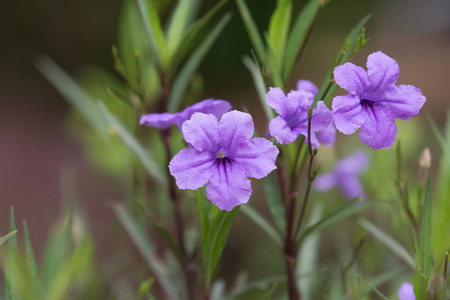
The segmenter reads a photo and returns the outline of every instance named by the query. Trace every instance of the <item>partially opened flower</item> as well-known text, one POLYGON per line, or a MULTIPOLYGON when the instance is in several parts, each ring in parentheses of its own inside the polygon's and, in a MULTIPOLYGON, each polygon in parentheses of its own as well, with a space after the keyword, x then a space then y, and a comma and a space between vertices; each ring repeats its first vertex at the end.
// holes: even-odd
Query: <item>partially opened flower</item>
MULTIPOLYGON (((314 94, 304 90, 300 90, 292 91, 286 96, 280 88, 272 88, 272 86, 266 96, 266 100, 269 106, 274 109, 280 115, 269 122, 269 135, 276 138, 277 142, 281 144, 288 144, 296 140, 300 134, 305 135, 305 143, 308 143, 308 108, 311 108, 314 102, 314 94)), ((312 147, 316 148, 320 145, 315 133, 325 130, 329 125, 332 120, 332 113, 325 105, 323 101, 319 101, 313 111, 311 119, 311 141, 312 147)))
POLYGON ((367 61, 367 72, 360 67, 348 62, 334 69, 334 78, 338 85, 349 92, 346 96, 336 96, 332 103, 336 127, 341 132, 348 135, 361 128, 359 137, 362 142, 374 149, 390 148, 396 138, 397 129, 395 119, 407 120, 411 117, 418 114, 426 99, 422 94, 420 89, 410 85, 395 85, 399 75, 399 67, 396 61, 379 51, 369 55, 367 61))
POLYGON ((247 202, 252 192, 251 184, 248 177, 263 178, 276 168, 275 161, 279 151, 270 141, 264 138, 252 138, 254 126, 251 114, 235 111, 231 111, 223 115, 219 122, 217 118, 211 114, 195 113, 190 120, 186 121, 182 126, 182 132, 185 139, 192 147, 184 149, 174 156, 169 165, 170 172, 176 179, 177 186, 181 189, 188 189, 195 190, 207 184, 206 193, 208 199, 222 210, 231 211, 234 207, 247 202))
POLYGON ((361 197, 365 200, 365 193, 362 184, 359 179, 359 175, 368 167, 368 154, 363 150, 357 150, 350 156, 340 160, 336 164, 334 169, 330 172, 318 175, 313 182, 313 189, 320 191, 325 191, 337 186, 348 199, 353 199, 357 197, 361 197))
POLYGON ((403 282, 400 288, 398 289, 397 294, 400 300, 415 300, 416 298, 414 293, 414 289, 413 284, 412 284, 408 282, 403 282))
POLYGON ((222 100, 207 99, 196 103, 193 105, 185 108, 183 111, 175 113, 154 113, 141 116, 140 121, 140 125, 145 125, 151 127, 155 127, 161 129, 166 129, 172 125, 176 125, 181 131, 181 127, 183 123, 191 118, 193 114, 197 112, 201 112, 207 114, 212 114, 218 118, 219 118, 225 113, 231 110, 232 106, 228 101, 222 100))

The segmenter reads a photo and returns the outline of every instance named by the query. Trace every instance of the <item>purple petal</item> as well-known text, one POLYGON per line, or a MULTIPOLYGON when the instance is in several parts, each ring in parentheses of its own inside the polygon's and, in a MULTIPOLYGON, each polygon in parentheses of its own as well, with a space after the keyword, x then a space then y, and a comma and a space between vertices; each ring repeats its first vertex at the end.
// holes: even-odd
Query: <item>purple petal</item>
POLYGON ((201 112, 207 114, 213 114, 218 120, 225 113, 231 110, 232 106, 228 101, 222 100, 207 99, 199 102, 187 108, 181 113, 185 116, 185 120, 189 120, 195 112, 201 112))
POLYGON ((218 126, 218 122, 215 116, 211 114, 195 113, 191 118, 191 119, 183 123, 182 128, 182 132, 185 139, 192 147, 199 151, 207 151, 211 153, 215 152, 220 145, 219 139, 218 126))
POLYGON ((315 96, 318 92, 318 88, 317 87, 312 81, 308 80, 298 80, 297 83, 297 90, 301 90, 306 91, 311 93, 315 96))
POLYGON ((227 156, 231 156, 236 150, 242 142, 249 140, 252 136, 254 131, 254 124, 251 115, 247 113, 241 112, 234 110, 223 115, 219 123, 218 131, 222 142, 222 146, 225 150, 227 156))
POLYGON ((336 186, 337 184, 337 180, 336 176, 333 172, 329 172, 327 173, 321 174, 316 177, 313 182, 313 188, 318 191, 326 191, 336 186))
POLYGON ((349 62, 345 63, 345 64, 335 67, 334 72, 334 78, 336 83, 342 88, 346 90, 350 93, 356 95, 362 95, 366 91, 369 86, 369 82, 368 78, 367 73, 364 69, 349 62))
POLYGON ((375 150, 380 149, 389 149, 394 142, 396 138, 397 129, 394 118, 389 114, 388 110, 384 108, 380 105, 373 104, 371 105, 365 105, 361 113, 364 117, 365 121, 360 132, 359 137, 362 142, 370 147, 375 150))
POLYGON ((154 114, 149 114, 141 116, 140 121, 140 125, 145 125, 151 127, 155 127, 159 129, 166 129, 172 125, 177 124, 184 121, 184 118, 179 114, 181 113, 152 113, 154 114))
POLYGON ((362 184, 357 176, 347 176, 343 177, 339 177, 339 186, 344 195, 349 199, 353 199, 357 197, 361 197, 362 199, 366 198, 362 184))
POLYGON ((399 67, 396 61, 380 51, 372 53, 368 57, 367 62, 367 66, 368 70, 367 72, 370 84, 369 93, 376 93, 384 91, 390 87, 394 86, 398 78, 399 74, 399 67))
POLYGON ((273 145, 273 143, 266 139, 257 137, 250 140, 246 143, 242 144, 232 157, 233 162, 239 165, 245 172, 246 176, 260 179, 266 176, 276 168, 275 163, 276 158, 279 152, 277 147, 273 145))
POLYGON ((269 133, 268 131, 269 136, 275 137, 278 143, 281 144, 288 144, 296 140, 300 132, 294 130, 290 128, 285 120, 280 116, 278 116, 270 121, 269 126, 269 133))
POLYGON ((316 133, 317 138, 320 144, 327 145, 325 146, 331 147, 334 145, 336 138, 336 128, 334 122, 334 118, 333 118, 329 125, 323 130, 316 133))
POLYGON ((345 96, 336 96, 333 101, 332 105, 334 114, 336 128, 341 132, 347 135, 351 134, 358 130, 365 121, 363 116, 361 115, 362 107, 360 103, 360 99, 356 96, 349 94, 345 96))
MULTIPOLYGON (((287 105, 284 106, 288 109, 288 110, 292 112, 297 110, 300 107, 304 109, 306 113, 307 112, 307 108, 312 106, 314 101, 314 96, 315 95, 310 92, 302 90, 291 90, 287 95, 287 105)), ((283 113, 286 114, 286 111, 283 113)))
POLYGON ((313 132, 317 132, 326 129, 330 124, 333 118, 333 115, 331 110, 327 108, 323 101, 319 101, 317 104, 316 108, 314 108, 313 113, 311 119, 311 129, 313 132))
POLYGON ((231 163, 217 163, 213 169, 214 171, 212 176, 207 185, 206 192, 207 198, 215 205, 222 210, 230 211, 235 207, 242 204, 247 203, 252 193, 251 184, 245 173, 238 165, 231 163))
POLYGON ((283 91, 279 88, 278 87, 274 88, 273 87, 269 87, 269 91, 266 95, 266 100, 267 104, 275 110, 280 115, 284 113, 284 108, 286 104, 286 96, 283 91))
POLYGON ((177 185, 180 189, 189 189, 194 190, 199 188, 206 184, 213 174, 213 168, 215 161, 209 152, 200 152, 192 148, 186 148, 177 153, 169 163, 169 168, 171 175, 175 177, 177 185))
POLYGON ((415 87, 411 85, 398 85, 400 86, 391 87, 388 91, 383 94, 380 100, 384 106, 389 110, 394 118, 399 118, 403 120, 407 120, 411 117, 417 115, 422 107, 426 101, 426 98, 422 94, 420 89, 415 87))
POLYGON ((414 289, 413 284, 407 282, 403 282, 401 286, 397 292, 397 294, 400 300, 415 300, 416 298, 414 293, 414 289))
POLYGON ((340 160, 336 163, 335 172, 340 176, 356 175, 360 173, 366 169, 368 165, 369 161, 369 157, 368 153, 364 150, 360 149, 355 151, 349 156, 340 160))

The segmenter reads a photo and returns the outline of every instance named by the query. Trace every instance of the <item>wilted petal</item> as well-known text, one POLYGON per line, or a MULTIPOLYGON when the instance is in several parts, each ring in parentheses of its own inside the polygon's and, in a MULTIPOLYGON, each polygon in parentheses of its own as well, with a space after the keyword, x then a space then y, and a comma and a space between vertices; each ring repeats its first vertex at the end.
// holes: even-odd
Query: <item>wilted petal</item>
POLYGON ((276 158, 279 152, 277 147, 272 144, 269 140, 256 137, 241 145, 237 152, 232 157, 233 162, 239 165, 245 172, 248 177, 252 177, 260 179, 266 176, 276 168, 275 163, 276 158))
POLYGON ((381 97, 380 101, 384 107, 386 107, 391 113, 394 118, 399 118, 403 120, 407 120, 411 117, 417 115, 422 107, 426 101, 426 98, 422 94, 420 89, 415 87, 411 85, 400 85, 398 86, 392 87, 385 92, 381 97))
POLYGON ((154 114, 149 114, 141 116, 140 121, 140 125, 145 125, 150 127, 154 127, 160 129, 166 129, 173 125, 177 124, 184 121, 184 118, 178 113, 152 113, 154 114))
POLYGON ((336 186, 337 184, 337 180, 336 175, 332 172, 327 173, 321 174, 316 177, 313 182, 313 188, 318 191, 326 191, 336 186))
POLYGON ((414 293, 414 289, 413 284, 412 284, 408 282, 403 282, 401 286, 397 292, 397 294, 400 300, 415 300, 416 298, 414 293))
POLYGON ((364 121, 364 117, 361 113, 362 107, 360 103, 360 99, 356 96, 349 94, 345 96, 336 96, 333 101, 332 105, 334 114, 336 128, 341 132, 348 135, 353 133, 360 128, 364 121))
POLYGON ((199 113, 195 113, 191 118, 191 119, 183 123, 182 128, 182 132, 185 139, 194 148, 199 151, 207 151, 211 153, 216 151, 216 149, 220 144, 219 140, 218 127, 218 121, 214 115, 208 114, 199 113))
POLYGON ((267 104, 275 110, 280 115, 284 113, 284 108, 286 104, 286 96, 283 91, 279 88, 269 87, 269 91, 266 95, 266 100, 267 104))
POLYGON ((312 81, 308 80, 298 80, 297 83, 297 90, 303 90, 311 93, 315 96, 318 92, 318 88, 317 87, 312 81))
POLYGON ((207 197, 211 202, 222 210, 230 211, 235 207, 242 204, 247 203, 252 193, 251 184, 244 171, 238 166, 232 163, 218 163, 213 167, 214 171, 212 176, 207 185, 206 192, 207 197))
POLYGON ((250 114, 234 110, 223 115, 219 123, 218 129, 222 145, 222 146, 226 151, 227 155, 233 155, 233 154, 242 142, 249 140, 252 136, 254 132, 254 124, 252 118, 250 114))
POLYGON ((297 138, 300 133, 297 131, 295 131, 289 127, 286 121, 280 116, 278 116, 270 121, 269 126, 269 135, 276 138, 277 142, 281 144, 288 144, 296 140, 297 138))
POLYGON ((384 91, 390 87, 394 86, 398 78, 399 74, 399 67, 396 61, 380 51, 368 55, 367 64, 368 72, 367 70, 368 78, 370 83, 370 87, 369 92, 374 93, 384 91))
POLYGON ((362 95, 367 89, 369 85, 368 76, 367 78, 367 73, 364 69, 349 62, 345 63, 345 64, 335 67, 333 74, 334 74, 334 78, 337 84, 342 88, 346 90, 350 93, 356 95, 362 95))
POLYGON ((380 105, 372 104, 374 105, 365 105, 362 111, 365 121, 362 127, 359 137, 362 142, 370 147, 375 150, 380 149, 389 149, 394 142, 396 138, 397 129, 394 118, 390 115, 388 111, 380 105))
POLYGON ((192 148, 182 149, 182 150, 174 156, 169 165, 170 174, 175 177, 177 185, 180 189, 190 189, 194 190, 199 188, 206 184, 213 174, 213 168, 215 161, 208 152, 200 152, 192 148))

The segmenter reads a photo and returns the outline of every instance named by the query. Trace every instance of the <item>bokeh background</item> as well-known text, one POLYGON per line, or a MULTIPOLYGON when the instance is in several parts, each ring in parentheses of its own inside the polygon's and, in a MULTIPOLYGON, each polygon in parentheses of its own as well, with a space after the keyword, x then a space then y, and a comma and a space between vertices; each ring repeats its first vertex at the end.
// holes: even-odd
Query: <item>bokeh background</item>
MULTIPOLYGON (((7 233, 10 207, 14 204, 17 220, 27 219, 31 232, 31 236, 38 258, 42 250, 42 243, 61 210, 61 173, 64 168, 74 174, 75 192, 78 204, 85 211, 97 241, 99 262, 107 258, 112 253, 125 250, 135 251, 132 246, 123 246, 127 238, 109 206, 110 202, 121 200, 123 192, 112 177, 93 166, 80 142, 68 129, 66 118, 71 108, 37 70, 33 62, 37 55, 46 53, 74 77, 86 65, 96 65, 113 72, 111 46, 117 43, 117 26, 122 0, 68 0, 20 1, 0 0, 0 233, 7 233)), ((401 70, 399 82, 419 86, 428 100, 419 117, 418 128, 427 126, 426 115, 431 115, 439 126, 443 124, 450 97, 448 93, 450 62, 450 0, 385 0, 381 1, 345 0, 332 0, 321 14, 302 58, 288 87, 293 88, 297 79, 306 77, 319 85, 335 54, 350 29, 367 13, 373 13, 365 34, 372 38, 352 62, 363 66, 368 54, 379 49, 397 60, 401 70)), ((263 113, 255 104, 257 99, 249 73, 242 64, 242 56, 249 53, 251 46, 234 2, 230 1, 225 8, 233 13, 233 18, 201 66, 204 88, 202 100, 212 97, 231 101, 238 109, 244 104, 254 115, 260 131, 265 131, 258 119, 263 113)), ((224 274, 234 274, 246 266, 239 265, 241 249, 251 249, 260 244, 237 234, 227 247, 224 259, 231 259, 236 264, 223 270, 224 274)), ((246 0, 261 30, 266 28, 276 0, 246 0)), ((208 10, 216 1, 203 1, 202 10, 208 10)), ((248 264, 255 264, 265 257, 254 257, 248 264)), ((298 10, 305 1, 297 0, 294 5, 298 10)), ((239 220, 235 227, 241 226, 245 220, 239 220)))

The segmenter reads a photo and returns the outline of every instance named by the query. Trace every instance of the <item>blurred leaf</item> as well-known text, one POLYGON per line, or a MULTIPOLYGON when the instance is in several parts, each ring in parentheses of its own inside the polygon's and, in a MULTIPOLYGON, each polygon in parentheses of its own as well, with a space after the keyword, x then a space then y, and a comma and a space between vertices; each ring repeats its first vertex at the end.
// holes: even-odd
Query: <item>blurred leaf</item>
POLYGON ((225 281, 222 279, 221 279, 214 281, 214 282, 211 289, 210 298, 212 300, 224 300, 226 299, 225 294, 225 286, 226 288, 225 281))
POLYGON ((204 194, 204 189, 198 189, 194 192, 195 194, 195 198, 198 210, 202 239, 202 244, 205 245, 210 225, 208 217, 207 207, 206 209, 207 200, 204 194))
POLYGON ((204 246, 204 266, 206 286, 207 290, 209 290, 217 264, 219 260, 225 245, 230 227, 233 219, 239 209, 239 205, 230 212, 223 210, 219 212, 212 223, 207 235, 206 242, 204 246))
POLYGON ((201 43, 195 50, 188 59, 178 74, 173 83, 171 90, 169 101, 169 112, 174 112, 178 111, 183 95, 185 92, 192 76, 199 66, 201 62, 208 52, 224 28, 231 18, 231 14, 227 13, 214 27, 201 43))
MULTIPOLYGON (((395 269, 390 269, 385 272, 370 279, 371 284, 375 287, 377 287, 396 279, 397 278, 403 273, 407 270, 407 268, 403 266, 395 269)), ((363 289, 359 296, 362 300, 364 296, 364 295, 371 291, 371 289, 368 285, 367 289, 363 289)))
POLYGON ((175 51, 183 40, 183 35, 195 16, 195 12, 196 12, 199 5, 199 0, 178 0, 178 3, 174 12, 170 20, 169 26, 167 32, 167 50, 171 57, 175 51))
POLYGON ((318 14, 320 6, 320 0, 310 0, 302 10, 300 11, 289 35, 287 44, 286 48, 283 72, 283 76, 284 80, 288 79, 302 49, 305 45, 306 39, 311 30, 315 20, 318 14))
POLYGON ((370 233, 395 254, 412 268, 415 269, 415 260, 407 250, 400 244, 391 237, 377 227, 375 225, 364 219, 359 220, 359 225, 366 229, 370 233))
POLYGON ((284 85, 283 80, 282 80, 280 71, 278 68, 274 52, 269 43, 268 38, 266 35, 267 47, 267 66, 269 73, 269 77, 271 78, 272 82, 271 84, 276 87, 278 87, 284 90, 284 85))
POLYGON ((30 275, 32 286, 33 295, 33 299, 41 299, 42 293, 41 285, 37 269, 34 252, 32 247, 28 229, 26 220, 23 220, 23 225, 25 244, 26 258, 26 262, 28 270, 30 275))
POLYGON ((173 70, 177 69, 179 65, 188 54, 194 47, 198 45, 202 39, 209 31, 208 27, 209 23, 217 13, 224 5, 229 0, 223 0, 219 2, 211 9, 201 18, 194 22, 187 30, 184 34, 182 40, 183 42, 179 44, 175 52, 171 55, 170 60, 171 67, 173 70))
POLYGON ((166 179, 159 167, 156 163, 153 158, 147 150, 145 150, 135 137, 131 133, 121 122, 121 121, 111 114, 104 105, 103 103, 99 102, 98 106, 105 119, 110 126, 115 130, 122 140, 128 147, 140 160, 142 164, 150 175, 159 183, 166 186, 166 179))
POLYGON ((271 238, 278 247, 282 248, 283 246, 283 241, 281 236, 280 235, 273 227, 264 217, 251 207, 247 205, 243 205, 245 206, 242 206, 241 211, 246 215, 257 225, 271 238))
POLYGON ((2 237, 0 237, 0 245, 1 245, 10 238, 14 236, 17 232, 17 230, 16 230, 12 232, 11 232, 6 235, 2 237))
POLYGON ((431 269, 431 206, 431 174, 430 172, 428 179, 425 192, 422 215, 420 231, 419 240, 419 252, 420 262, 419 271, 422 272, 425 276, 429 277, 431 269))
POLYGON ((262 185, 265 198, 267 204, 271 213, 273 220, 281 235, 284 235, 286 226, 285 210, 282 198, 275 176, 273 172, 261 180, 262 185))
POLYGON ((120 204, 116 204, 113 208, 117 216, 135 245, 145 260, 151 270, 155 275, 159 283, 166 293, 174 300, 181 299, 179 293, 176 289, 172 279, 169 277, 167 268, 163 262, 158 258, 151 242, 142 226, 136 222, 135 218, 120 204))
MULTIPOLYGON (((9 239, 8 244, 6 263, 5 279, 4 296, 5 300, 13 300, 20 299, 19 292, 17 286, 17 280, 16 276, 18 275, 15 266, 16 255, 18 254, 17 243, 17 236, 13 234, 9 239)), ((16 229, 14 213, 14 209, 15 208, 11 207, 10 216, 10 232, 16 232, 16 229)))
POLYGON ((107 87, 106 89, 115 97, 120 100, 129 105, 133 105, 130 100, 130 98, 124 95, 112 87, 107 87))
POLYGON ((283 70, 283 64, 285 49, 286 41, 290 25, 291 18, 292 14, 292 0, 278 0, 277 6, 274 12, 271 17, 268 29, 268 40, 274 54, 275 60, 277 64, 279 70, 283 70))
POLYGON ((380 298, 385 300, 389 300, 389 298, 388 298, 383 294, 374 286, 371 284, 366 280, 359 275, 357 273, 356 276, 367 284, 380 298))
POLYGON ((280 281, 281 280, 277 280, 277 281, 273 283, 269 290, 264 296, 263 300, 270 300, 272 295, 277 287, 280 281))
POLYGON ((153 296, 150 291, 150 290, 154 283, 154 279, 152 278, 150 278, 142 282, 141 283, 138 289, 138 299, 140 299, 145 296, 146 296, 151 299, 153 296))
POLYGON ((436 124, 433 118, 429 115, 428 116, 428 120, 433 133, 437 141, 441 151, 445 151, 443 150, 446 149, 446 143, 445 139, 443 135, 436 124))

